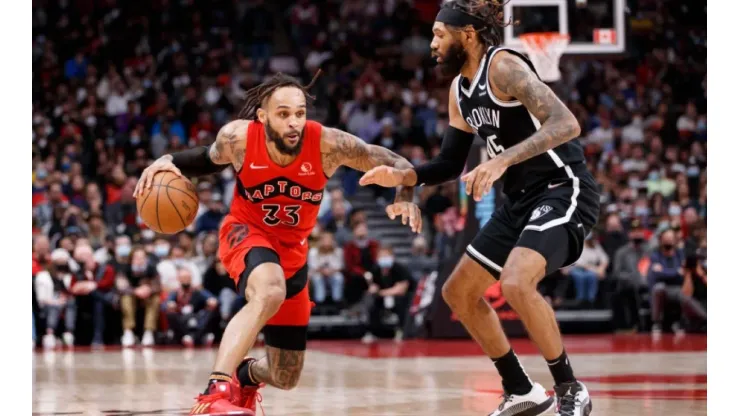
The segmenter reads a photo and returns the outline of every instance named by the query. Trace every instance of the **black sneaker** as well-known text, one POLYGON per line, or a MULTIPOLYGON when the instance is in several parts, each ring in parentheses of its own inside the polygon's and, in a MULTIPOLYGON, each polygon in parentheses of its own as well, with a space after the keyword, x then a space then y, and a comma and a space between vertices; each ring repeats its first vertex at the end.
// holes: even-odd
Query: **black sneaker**
POLYGON ((584 384, 580 382, 573 382, 554 386, 557 402, 555 416, 586 416, 590 415, 592 409, 592 405, 589 394, 584 384))

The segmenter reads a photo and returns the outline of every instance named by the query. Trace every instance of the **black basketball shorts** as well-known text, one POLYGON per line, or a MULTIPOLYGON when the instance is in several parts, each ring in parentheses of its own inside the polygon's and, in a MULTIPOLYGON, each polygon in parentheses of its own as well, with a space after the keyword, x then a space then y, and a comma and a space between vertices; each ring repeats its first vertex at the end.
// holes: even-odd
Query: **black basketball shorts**
POLYGON ((600 208, 600 197, 596 182, 582 164, 576 168, 567 167, 568 178, 545 183, 514 198, 510 198, 494 212, 491 219, 485 224, 467 248, 467 254, 497 279, 513 247, 526 247, 539 253, 547 260, 546 275, 574 263, 581 255, 586 237, 598 220, 600 208))

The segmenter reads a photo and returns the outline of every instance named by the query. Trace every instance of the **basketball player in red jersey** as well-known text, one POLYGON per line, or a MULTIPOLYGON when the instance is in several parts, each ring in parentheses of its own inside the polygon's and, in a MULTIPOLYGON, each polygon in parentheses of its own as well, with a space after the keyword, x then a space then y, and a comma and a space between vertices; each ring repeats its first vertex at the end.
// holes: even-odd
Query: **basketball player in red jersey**
MULTIPOLYGON (((319 207, 327 179, 342 165, 365 172, 377 166, 391 166, 401 169, 412 168, 409 162, 386 148, 370 145, 350 134, 306 119, 307 88, 291 77, 279 74, 247 93, 246 104, 238 119, 223 126, 212 146, 191 149, 161 157, 144 171, 134 192, 137 197, 149 186, 156 171, 170 171, 187 177, 212 174, 231 164, 237 173, 237 182, 231 209, 220 227, 219 257, 235 281, 238 291, 245 294, 248 303, 227 325, 205 393, 200 395, 190 415, 255 415, 259 387, 268 384, 281 389, 292 389, 297 385, 303 366, 311 305, 307 283, 307 239, 316 223, 319 207), (260 359, 244 358, 262 328, 265 338, 266 356, 260 359)), ((392 219, 403 210, 402 220, 417 232, 421 230, 421 214, 412 202, 412 188, 400 187, 393 207, 387 212, 392 219)))

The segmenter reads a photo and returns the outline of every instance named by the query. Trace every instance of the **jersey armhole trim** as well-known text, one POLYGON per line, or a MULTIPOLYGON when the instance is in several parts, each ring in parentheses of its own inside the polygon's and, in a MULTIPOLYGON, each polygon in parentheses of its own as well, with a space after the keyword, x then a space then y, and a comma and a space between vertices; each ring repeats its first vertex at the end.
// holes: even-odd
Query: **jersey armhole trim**
POLYGON ((500 99, 495 96, 490 85, 490 78, 488 77, 488 73, 490 73, 490 66, 493 60, 494 55, 500 51, 508 49, 505 48, 496 48, 491 54, 488 63, 488 68, 486 79, 486 85, 488 94, 492 101, 498 105, 502 107, 517 107, 522 105, 521 101, 516 100, 510 101, 504 101, 500 99))
MULTIPOLYGON (((455 99, 458 110, 461 117, 465 120, 464 116, 463 116, 461 107, 460 102, 460 79, 461 75, 458 75, 458 76, 454 78, 453 82, 455 93, 455 99)), ((467 125, 467 120, 466 123, 467 125)))
POLYGON ((316 147, 318 150, 318 160, 320 165, 321 171, 325 179, 329 180, 331 178, 326 173, 323 167, 323 157, 321 151, 321 143, 323 131, 325 127, 323 124, 312 120, 307 120, 306 128, 308 129, 309 123, 315 124, 318 128, 318 134, 317 132, 318 142, 316 147))

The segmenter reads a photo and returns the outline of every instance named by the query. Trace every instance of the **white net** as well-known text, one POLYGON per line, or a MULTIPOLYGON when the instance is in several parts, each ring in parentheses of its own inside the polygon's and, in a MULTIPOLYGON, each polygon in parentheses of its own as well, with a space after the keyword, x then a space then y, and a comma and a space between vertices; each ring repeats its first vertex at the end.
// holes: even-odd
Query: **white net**
POLYGON ((525 50, 529 58, 535 67, 541 79, 546 82, 554 82, 560 80, 561 76, 559 69, 559 61, 570 41, 570 36, 566 34, 562 34, 555 32, 543 32, 541 33, 532 33, 524 34, 520 36, 525 50))

